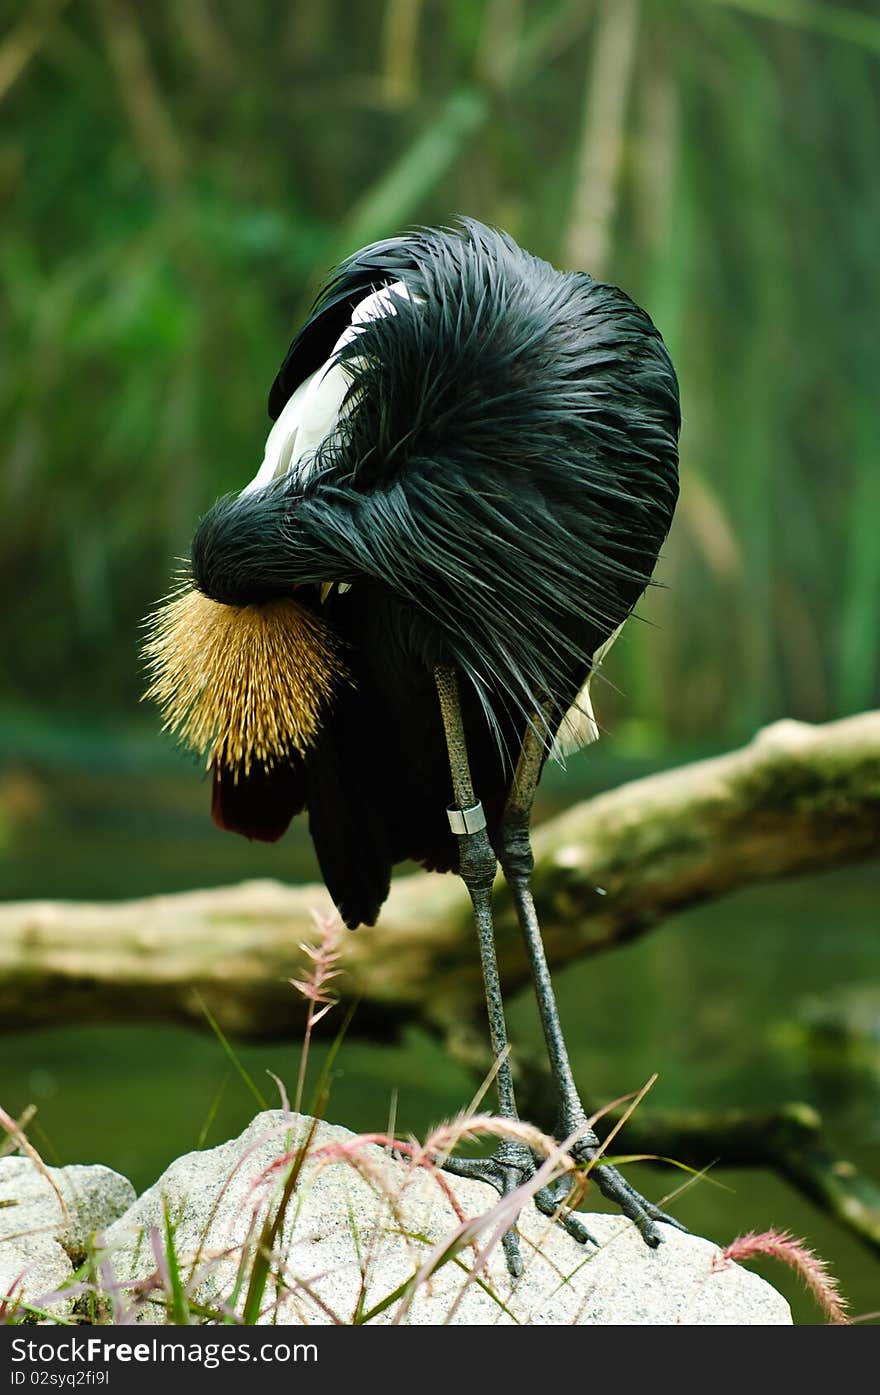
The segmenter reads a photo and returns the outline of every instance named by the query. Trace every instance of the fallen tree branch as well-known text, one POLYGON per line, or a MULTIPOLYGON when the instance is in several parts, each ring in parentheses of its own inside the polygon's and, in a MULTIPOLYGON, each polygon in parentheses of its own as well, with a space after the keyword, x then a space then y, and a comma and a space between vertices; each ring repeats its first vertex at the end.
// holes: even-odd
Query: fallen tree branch
MULTIPOLYGON (((535 894, 551 964, 557 967, 642 936, 672 912, 755 882, 835 866, 876 855, 880 846, 880 713, 870 713, 822 726, 777 722, 739 751, 630 783, 549 820, 536 834, 535 894)), ((200 994, 225 1031, 248 1036, 299 1035, 305 1008, 286 980, 303 975, 302 941, 315 941, 311 910, 330 908, 326 891, 314 886, 291 888, 267 881, 118 903, 26 902, 0 906, 0 1023, 4 1029, 106 1019, 182 1021, 205 1026, 200 994)), ((453 1032, 480 1012, 481 982, 466 893, 456 878, 421 873, 397 880, 378 927, 358 931, 346 941, 341 995, 361 1002, 354 1029, 371 1036, 393 1035, 405 1021, 421 1021, 435 1031, 453 1032)), ((504 884, 496 897, 499 955, 505 987, 513 991, 528 982, 528 967, 504 884)))
MULTIPOLYGON (((819 1114, 809 1103, 790 1102, 769 1111, 740 1109, 661 1111, 643 1107, 631 1113, 610 1152, 649 1155, 658 1159, 672 1159, 698 1171, 713 1168, 759 1168, 775 1173, 835 1220, 875 1254, 880 1256, 880 1184, 835 1152, 833 1142, 819 1114)), ((521 1114, 552 1133, 555 1123, 551 1110, 553 1098, 546 1062, 528 1056, 519 1060, 517 1095, 521 1114)), ((620 1114, 612 1112, 596 1126, 603 1138, 620 1114)), ((485 1073, 474 1059, 468 1063, 478 1080, 485 1073)))
POLYGON ((731 1110, 669 1114, 645 1111, 641 1118, 634 1114, 627 1123, 623 1142, 626 1152, 645 1152, 674 1159, 699 1170, 712 1166, 762 1168, 777 1174, 859 1239, 871 1251, 880 1256, 880 1187, 874 1179, 837 1154, 818 1114, 809 1104, 791 1103, 772 1111, 731 1110))
POLYGON ((837 1154, 817 1112, 807 1104, 791 1103, 772 1111, 731 1110, 718 1112, 669 1114, 645 1112, 642 1118, 631 1117, 626 1126, 625 1150, 673 1158, 699 1170, 710 1166, 760 1168, 774 1172, 857 1237, 871 1251, 880 1256, 880 1187, 874 1179, 837 1154))

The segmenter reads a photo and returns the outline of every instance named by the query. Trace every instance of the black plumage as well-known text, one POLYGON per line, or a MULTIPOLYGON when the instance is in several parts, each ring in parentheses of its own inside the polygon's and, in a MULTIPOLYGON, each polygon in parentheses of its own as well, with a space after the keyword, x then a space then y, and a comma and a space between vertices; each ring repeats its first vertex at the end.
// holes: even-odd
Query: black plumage
POLYGON ((462 705, 475 786, 494 842, 523 730, 549 696, 546 742, 581 689, 597 650, 621 625, 648 584, 677 499, 678 390, 673 366, 653 322, 620 290, 581 273, 560 273, 498 232, 468 220, 451 230, 417 232, 370 246, 341 265, 290 348, 269 395, 274 419, 300 384, 325 363, 362 299, 380 286, 404 282, 410 297, 395 296, 394 312, 372 320, 339 352, 352 381, 337 428, 317 449, 310 470, 291 472, 261 489, 219 501, 201 522, 192 546, 194 583, 214 600, 240 605, 290 593, 318 610, 344 643, 353 684, 340 687, 314 747, 285 766, 238 779, 216 776, 215 819, 252 837, 275 837, 304 806, 328 888, 349 925, 373 922, 387 893, 392 865, 409 857, 440 870, 457 867, 458 848, 443 811, 450 800, 450 775, 433 674, 438 664, 454 665, 463 676, 462 705), (321 606, 321 583, 349 583, 333 590, 321 606))
MULTIPOLYGON (((512 1126, 517 1112, 494 935, 492 888, 499 861, 516 909, 532 974, 558 1113, 555 1135, 653 1247, 672 1220, 605 1161, 581 1101, 565 1044, 531 889, 530 816, 535 789, 553 738, 578 745, 592 737, 588 680, 650 579, 677 501, 678 388, 669 356, 651 320, 620 290, 578 273, 560 273, 497 232, 467 220, 453 230, 422 230, 366 248, 338 268, 287 355, 269 395, 274 425, 259 472, 239 496, 221 500, 200 523, 193 544, 193 582, 204 596, 189 592, 162 611, 151 647, 156 692, 176 726, 203 744, 207 714, 216 719, 213 814, 220 826, 274 840, 304 808, 328 888, 348 925, 374 921, 388 892, 392 867, 409 857, 437 870, 458 869, 471 897, 482 968, 499 1113, 512 1126)), ((481 1180, 506 1195, 537 1172, 534 1154, 508 1127, 491 1159, 445 1159, 446 1170, 481 1180)), ((534 1203, 583 1243, 593 1238, 583 1220, 568 1211, 568 1183, 537 1186, 534 1203)), ((513 1227, 502 1238, 511 1275, 524 1268, 513 1227)))

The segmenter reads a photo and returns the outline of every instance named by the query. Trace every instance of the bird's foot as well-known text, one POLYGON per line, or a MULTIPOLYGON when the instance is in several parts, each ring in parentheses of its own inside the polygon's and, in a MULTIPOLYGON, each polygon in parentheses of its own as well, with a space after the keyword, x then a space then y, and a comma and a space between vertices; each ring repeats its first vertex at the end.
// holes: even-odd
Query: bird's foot
MULTIPOLYGON (((540 1164, 526 1146, 506 1140, 493 1156, 483 1159, 448 1158, 443 1165, 443 1170, 455 1176, 482 1182, 492 1187, 502 1198, 533 1178, 540 1164)), ((531 1199, 541 1213, 557 1220, 570 1235, 582 1244, 597 1243, 582 1221, 572 1213, 567 1203, 571 1192, 570 1183, 564 1177, 535 1191, 531 1199)), ((513 1226, 505 1234, 502 1242, 508 1270, 513 1278, 518 1278, 524 1270, 518 1232, 513 1226)))
POLYGON ((580 1140, 572 1147, 571 1156, 576 1163, 587 1171, 590 1178, 594 1179, 604 1197, 615 1203, 623 1214, 635 1224, 647 1245, 653 1249, 661 1244, 663 1237, 656 1223, 662 1222, 686 1233, 686 1228, 673 1217, 649 1201, 636 1191, 614 1165, 595 1161, 599 1154, 599 1141, 594 1134, 589 1138, 580 1140))

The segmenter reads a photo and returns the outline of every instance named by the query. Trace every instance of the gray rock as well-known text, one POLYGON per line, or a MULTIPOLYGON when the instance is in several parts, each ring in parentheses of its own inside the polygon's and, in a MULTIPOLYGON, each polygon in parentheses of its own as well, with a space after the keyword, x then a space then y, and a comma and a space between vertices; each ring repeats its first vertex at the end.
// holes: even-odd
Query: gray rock
POLYGON ((49 1179, 28 1157, 13 1156, 0 1159, 0 1301, 8 1295, 36 1308, 45 1308, 57 1317, 71 1313, 76 1298, 56 1291, 68 1281, 87 1251, 90 1237, 121 1216, 134 1200, 136 1191, 127 1179, 105 1167, 80 1165, 45 1169, 63 1196, 68 1209, 67 1219, 49 1179))
MULTIPOLYGON (((719 1249, 706 1240, 664 1227, 665 1243, 656 1251, 649 1251, 631 1224, 617 1215, 584 1216, 599 1245, 583 1247, 528 1205, 518 1219, 527 1269, 516 1284, 508 1276, 499 1244, 476 1283, 470 1273, 475 1251, 467 1247, 418 1287, 410 1305, 397 1298, 370 1320, 380 1322, 483 1324, 791 1324, 788 1304, 763 1279, 734 1265, 721 1265, 719 1249)), ((355 1144, 355 1136, 341 1127, 318 1124, 286 1220, 274 1246, 273 1275, 284 1275, 280 1298, 272 1278, 266 1288, 261 1321, 270 1321, 275 1301, 281 1323, 350 1323, 382 1302, 421 1268, 437 1242, 450 1236, 460 1222, 437 1180, 423 1169, 414 1171, 373 1144, 355 1144)), ((158 1270, 149 1232, 153 1226, 162 1234, 164 1207, 175 1224, 175 1247, 189 1293, 208 1306, 230 1301, 243 1254, 249 1272, 253 1235, 277 1200, 285 1173, 277 1161, 306 1137, 311 1120, 272 1111, 259 1115, 240 1137, 213 1149, 180 1157, 105 1235, 117 1280, 147 1280, 158 1270)), ((483 1184, 444 1176, 467 1217, 480 1217, 497 1203, 496 1194, 483 1184)), ((164 1309, 151 1303, 142 1315, 143 1321, 164 1322, 164 1309)), ((495 1227, 489 1226, 477 1238, 483 1246, 495 1227)))

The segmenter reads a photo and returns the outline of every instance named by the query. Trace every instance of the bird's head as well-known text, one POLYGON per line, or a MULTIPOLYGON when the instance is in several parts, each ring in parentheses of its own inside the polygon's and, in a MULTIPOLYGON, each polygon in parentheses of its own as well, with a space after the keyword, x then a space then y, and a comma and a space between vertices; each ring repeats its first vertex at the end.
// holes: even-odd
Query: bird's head
POLYGON ((260 557, 259 538, 260 499, 221 499, 199 524, 193 541, 191 567, 175 591, 158 605, 147 621, 147 638, 143 650, 150 681, 145 696, 158 704, 166 725, 186 746, 205 756, 210 769, 248 777, 253 769, 269 769, 314 745, 323 712, 346 673, 341 644, 320 615, 316 588, 267 578, 253 560, 260 557))
POLYGON ((240 494, 219 499, 199 523, 192 544, 191 569, 181 588, 158 607, 149 620, 145 654, 150 680, 146 696, 158 702, 168 729, 205 756, 213 769, 247 777, 253 768, 268 769, 314 744, 327 703, 347 676, 342 646, 323 619, 319 601, 326 557, 306 560, 290 543, 299 499, 352 404, 356 345, 366 325, 393 314, 410 295, 402 281, 376 291, 364 285, 309 323, 299 338, 308 337, 314 324, 324 325, 308 353, 329 356, 270 397, 270 413, 277 419, 266 442, 264 460, 254 479, 240 494))

